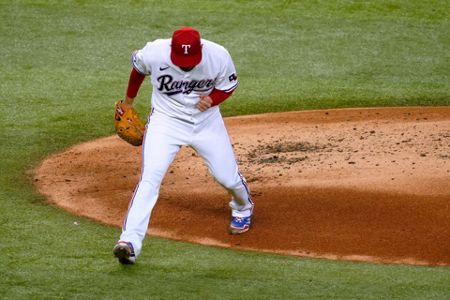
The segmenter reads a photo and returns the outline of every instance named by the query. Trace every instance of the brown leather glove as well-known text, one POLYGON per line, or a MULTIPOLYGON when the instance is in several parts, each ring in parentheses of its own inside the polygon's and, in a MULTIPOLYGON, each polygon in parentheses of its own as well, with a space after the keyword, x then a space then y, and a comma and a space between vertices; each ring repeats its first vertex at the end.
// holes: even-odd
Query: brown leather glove
POLYGON ((140 119, 136 110, 131 106, 123 104, 123 100, 118 100, 115 105, 115 129, 118 136, 132 145, 136 146, 140 146, 142 143, 145 130, 145 126, 140 119))

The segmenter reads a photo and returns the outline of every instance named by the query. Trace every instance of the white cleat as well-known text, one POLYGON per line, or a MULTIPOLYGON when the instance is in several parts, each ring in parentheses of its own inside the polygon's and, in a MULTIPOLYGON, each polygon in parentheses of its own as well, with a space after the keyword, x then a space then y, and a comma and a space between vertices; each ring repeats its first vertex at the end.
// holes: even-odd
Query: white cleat
POLYGON ((126 265, 133 264, 135 263, 136 259, 133 247, 131 243, 123 241, 120 241, 114 246, 113 251, 114 256, 118 259, 120 263, 126 265))

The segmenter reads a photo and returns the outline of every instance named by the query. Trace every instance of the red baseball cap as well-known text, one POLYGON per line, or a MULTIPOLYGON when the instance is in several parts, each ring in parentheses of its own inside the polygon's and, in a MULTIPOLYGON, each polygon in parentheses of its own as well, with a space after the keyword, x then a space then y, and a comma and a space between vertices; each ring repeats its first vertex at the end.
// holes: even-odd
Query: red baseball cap
POLYGON ((174 32, 172 36, 171 47, 171 59, 174 64, 180 67, 193 67, 200 63, 202 56, 202 47, 200 37, 200 33, 196 29, 189 27, 182 27, 174 32))

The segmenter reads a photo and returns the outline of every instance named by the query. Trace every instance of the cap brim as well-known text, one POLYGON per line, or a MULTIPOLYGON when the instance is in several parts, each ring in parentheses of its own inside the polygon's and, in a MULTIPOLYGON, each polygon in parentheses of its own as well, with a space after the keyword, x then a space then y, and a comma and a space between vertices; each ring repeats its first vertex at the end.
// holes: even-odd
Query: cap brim
POLYGON ((177 55, 174 51, 171 51, 171 59, 174 64, 180 67, 193 67, 197 65, 201 62, 202 57, 202 53, 201 51, 197 54, 189 56, 181 56, 177 55))

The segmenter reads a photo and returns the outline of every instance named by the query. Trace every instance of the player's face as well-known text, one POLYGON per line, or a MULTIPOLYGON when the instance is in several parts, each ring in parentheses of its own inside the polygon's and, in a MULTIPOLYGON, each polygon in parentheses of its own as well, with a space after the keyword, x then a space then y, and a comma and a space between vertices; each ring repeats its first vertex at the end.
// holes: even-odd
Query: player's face
POLYGON ((193 67, 180 67, 181 70, 185 72, 188 72, 192 70, 195 66, 191 66, 193 67))

